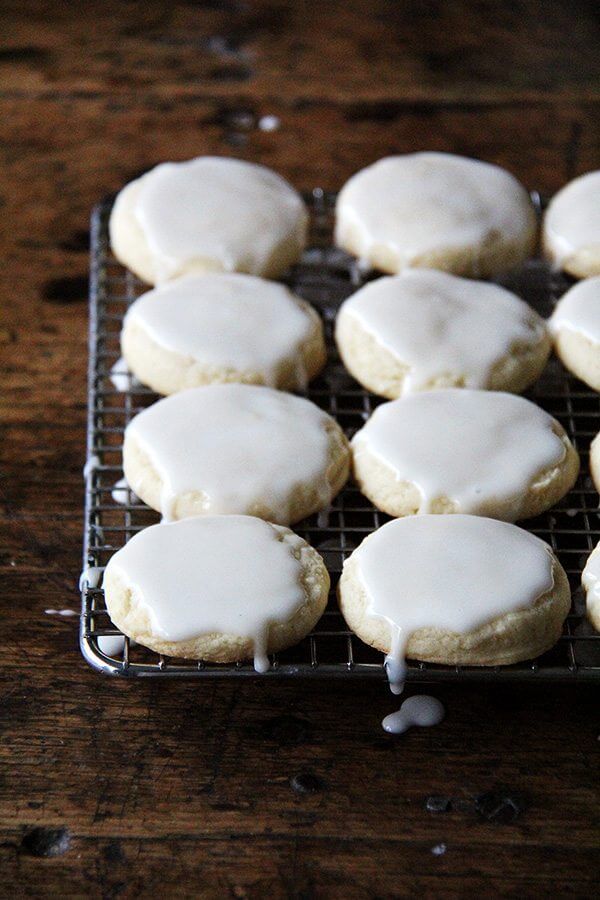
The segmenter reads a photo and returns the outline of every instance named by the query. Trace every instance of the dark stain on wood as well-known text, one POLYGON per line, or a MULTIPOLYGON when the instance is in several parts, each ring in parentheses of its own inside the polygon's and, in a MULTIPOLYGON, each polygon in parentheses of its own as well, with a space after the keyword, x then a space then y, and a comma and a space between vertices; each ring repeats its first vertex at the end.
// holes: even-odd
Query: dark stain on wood
POLYGON ((69 253, 73 253, 88 252, 90 245, 89 231, 86 229, 81 229, 73 232, 66 238, 58 243, 59 248, 69 253))
POLYGON ((252 76, 252 72, 251 68, 245 65, 235 64, 225 64, 227 65, 216 66, 209 71, 208 76, 211 80, 225 82, 244 82, 249 80, 252 76))
POLYGON ((16 46, 14 47, 0 47, 0 64, 4 63, 8 64, 31 63, 48 64, 52 58, 52 53, 44 48, 33 46, 16 46))
POLYGON ((50 303, 62 304, 84 301, 87 297, 89 281, 87 275, 83 275, 52 279, 45 283, 42 290, 42 299, 50 303))
POLYGON ((285 746, 293 746, 308 743, 312 736, 312 727, 308 721, 295 716, 287 715, 281 715, 267 721, 264 725, 262 731, 264 737, 285 746))

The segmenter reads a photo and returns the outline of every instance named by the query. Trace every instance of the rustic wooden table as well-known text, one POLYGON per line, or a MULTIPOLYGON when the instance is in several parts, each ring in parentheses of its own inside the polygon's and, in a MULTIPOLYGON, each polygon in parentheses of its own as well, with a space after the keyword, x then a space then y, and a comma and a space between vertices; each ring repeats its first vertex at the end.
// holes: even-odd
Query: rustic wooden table
POLYGON ((1 758, 0 891, 1 896, 134 897, 151 895, 197 897, 572 896, 593 896, 598 878, 598 695, 591 687, 437 688, 448 710, 444 725, 393 739, 380 731, 379 721, 394 705, 383 684, 217 683, 146 683, 104 679, 87 668, 77 649, 76 619, 45 615, 45 609, 76 608, 82 522, 82 466, 84 455, 88 214, 95 201, 160 160, 214 152, 259 160, 289 177, 300 188, 338 188, 353 171, 386 153, 434 147, 503 163, 531 187, 551 192, 575 175, 598 166, 600 88, 598 27, 593 3, 337 2, 91 2, 77 5, 3 0, 0 64, 3 415, 10 432, 3 449, 2 526, 1 758))

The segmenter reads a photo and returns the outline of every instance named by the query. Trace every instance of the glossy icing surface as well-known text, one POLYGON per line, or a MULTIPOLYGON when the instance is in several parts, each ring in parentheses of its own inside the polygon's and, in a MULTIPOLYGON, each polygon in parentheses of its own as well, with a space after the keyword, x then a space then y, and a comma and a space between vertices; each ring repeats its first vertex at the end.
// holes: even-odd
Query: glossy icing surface
POLYGON ((403 688, 405 668, 405 650, 410 634, 422 628, 436 628, 457 633, 469 632, 504 614, 530 606, 553 586, 551 549, 537 537, 511 524, 482 517, 463 515, 425 515, 393 520, 365 539, 353 555, 357 560, 359 577, 368 599, 367 615, 384 619, 390 627, 391 650, 387 660, 388 677, 393 691, 398 694, 403 688))
POLYGON ((539 474, 559 464, 566 454, 564 444, 553 429, 558 424, 545 411, 523 398, 508 393, 455 389, 447 389, 413 394, 380 406, 351 442, 355 459, 368 452, 393 469, 398 481, 406 481, 416 484, 422 497, 419 513, 431 512, 432 502, 444 496, 455 503, 456 512, 478 514, 491 502, 511 503, 506 520, 513 521, 519 518, 524 495, 539 474))
POLYGON ((582 574, 582 583, 586 596, 588 609, 593 609, 594 613, 594 619, 600 619, 600 550, 598 544, 588 558, 582 574))
POLYGON ((360 243, 359 255, 368 258, 373 245, 385 245, 398 257, 401 269, 417 262, 421 256, 432 251, 476 247, 494 236, 518 238, 532 226, 532 213, 528 195, 518 181, 504 169, 487 163, 446 153, 422 152, 384 158, 354 175, 345 185, 339 195, 336 211, 336 235, 338 242, 343 244, 350 230, 360 243))
POLYGON ((551 331, 555 334, 564 328, 583 334, 592 342, 600 345, 600 275, 580 281, 568 290, 560 299, 549 321, 551 331))
MULTIPOLYGON (((201 514, 253 513, 258 507, 267 507, 272 513, 272 520, 287 525, 294 491, 307 482, 316 484, 325 507, 331 499, 331 489, 327 477, 330 441, 326 429, 332 422, 329 416, 308 400, 265 387, 235 384, 202 387, 184 391, 161 400, 135 417, 126 429, 125 444, 132 434, 164 481, 160 510, 166 519, 172 518, 176 498, 190 491, 203 494, 201 514)), ((133 490, 140 494, 137 481, 126 472, 133 490)))
POLYGON ((600 171, 593 171, 573 180, 558 192, 550 203, 544 218, 544 242, 547 249, 559 265, 566 261, 578 251, 595 249, 600 254, 600 171))
POLYGON ((310 338, 315 326, 307 312, 283 285, 252 276, 239 274, 206 274, 185 276, 146 293, 137 299, 127 312, 124 328, 134 325, 144 330, 158 346, 186 356, 208 367, 261 375, 265 384, 275 386, 280 365, 291 358, 297 371, 296 386, 303 389, 306 383, 302 352, 302 347, 310 338))
POLYGON ((367 332, 408 368, 402 389, 404 394, 436 386, 434 380, 449 374, 462 376, 465 387, 485 388, 488 384, 493 367, 517 345, 531 346, 541 340, 545 327, 543 320, 523 301, 510 292, 494 284, 462 278, 441 272, 414 269, 397 276, 380 278, 362 288, 342 305, 338 317, 353 316, 367 332))
POLYGON ((290 544, 283 542, 279 531, 260 519, 243 516, 211 516, 152 526, 142 530, 111 558, 106 569, 116 570, 130 587, 134 602, 147 612, 153 635, 169 641, 180 642, 213 633, 248 638, 253 641, 256 667, 261 672, 268 666, 266 651, 269 626, 273 623, 287 621, 307 599, 301 581, 302 567, 290 544))
POLYGON ((195 263, 204 268, 220 271, 242 271, 260 275, 267 268, 274 249, 285 238, 295 238, 300 247, 304 241, 307 217, 302 198, 283 178, 265 167, 234 159, 206 156, 179 163, 162 163, 141 178, 135 205, 134 214, 147 242, 154 261, 157 282, 173 278, 195 263))

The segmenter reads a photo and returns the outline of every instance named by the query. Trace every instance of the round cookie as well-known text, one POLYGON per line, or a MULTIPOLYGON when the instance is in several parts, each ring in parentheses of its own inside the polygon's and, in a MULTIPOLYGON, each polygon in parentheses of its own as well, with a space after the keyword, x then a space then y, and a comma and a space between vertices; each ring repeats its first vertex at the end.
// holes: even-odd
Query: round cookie
POLYGON ((531 534, 511 524, 477 516, 454 515, 450 516, 426 515, 393 520, 367 537, 345 562, 339 586, 339 603, 348 626, 365 642, 388 654, 395 684, 401 683, 404 657, 450 665, 504 665, 532 658, 548 650, 558 639, 571 604, 567 576, 547 544, 531 534))
POLYGON ((575 483, 579 469, 579 458, 562 426, 542 409, 522 397, 499 392, 448 389, 414 394, 379 406, 363 428, 357 432, 351 442, 354 476, 362 492, 380 509, 393 516, 433 513, 466 513, 511 521, 536 516, 557 503, 575 483))
POLYGON ((312 630, 327 605, 329 577, 321 557, 302 539, 286 528, 245 516, 214 516, 152 526, 139 532, 108 561, 103 582, 107 609, 114 624, 125 634, 140 644, 165 655, 223 663, 253 658, 257 671, 265 671, 269 665, 267 655, 296 643, 312 630))
POLYGON ((554 349, 566 368, 596 391, 600 391, 600 276, 583 280, 568 290, 559 300, 549 321, 549 326, 554 342, 554 349))
POLYGON ((586 597, 586 610, 588 618, 596 630, 600 631, 600 542, 593 550, 588 559, 582 574, 582 584, 586 597))
POLYGON ((591 475, 596 489, 600 494, 600 432, 593 440, 590 447, 589 462, 591 475))
POLYGON ((332 418, 308 400, 265 387, 237 384, 225 384, 195 388, 172 395, 154 404, 136 416, 126 427, 123 450, 123 466, 126 479, 134 493, 168 520, 211 514, 249 514, 280 524, 296 522, 328 505, 347 480, 349 468, 349 447, 344 434, 332 418))
POLYGON ((122 354, 129 368, 139 380, 161 394, 171 394, 184 389, 211 383, 236 382, 260 384, 287 390, 303 389, 325 364, 326 352, 321 320, 313 308, 282 285, 253 276, 240 274, 207 274, 186 276, 145 293, 132 304, 125 317, 121 337, 122 354))
POLYGON ((551 341, 544 320, 520 298, 498 285, 461 278, 441 272, 414 269, 396 276, 381 278, 364 286, 341 305, 336 321, 335 339, 345 367, 365 388, 390 399, 417 391, 451 387, 462 387, 519 392, 531 385, 541 374, 550 352, 551 341))
POLYGON ((163 163, 127 185, 117 196, 109 222, 111 248, 117 259, 147 283, 156 284, 190 273, 238 271, 275 279, 298 260, 306 244, 308 215, 302 198, 284 179, 266 167, 235 159, 205 156, 179 163, 163 163))
POLYGON ((556 266, 579 278, 585 278, 600 274, 600 170, 588 173, 570 182, 557 193, 549 204, 543 219, 542 239, 544 255, 556 266))
POLYGON ((474 277, 486 277, 519 265, 535 248, 537 236, 536 215, 528 193, 520 183, 505 170, 495 165, 446 153, 423 152, 384 158, 354 175, 342 188, 336 204, 335 240, 338 245, 371 267, 390 274, 398 273, 408 267, 437 269, 474 277))

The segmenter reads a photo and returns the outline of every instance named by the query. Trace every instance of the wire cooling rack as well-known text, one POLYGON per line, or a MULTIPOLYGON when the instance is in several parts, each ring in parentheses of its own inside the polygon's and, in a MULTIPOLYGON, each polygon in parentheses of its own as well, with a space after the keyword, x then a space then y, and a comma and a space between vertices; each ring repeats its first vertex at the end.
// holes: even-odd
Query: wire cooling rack
MULTIPOLYGON (((103 570, 110 556, 138 531, 160 519, 126 488, 115 486, 123 478, 121 452, 124 428, 133 416, 157 397, 134 380, 119 362, 119 336, 123 316, 129 304, 147 288, 114 260, 109 251, 107 227, 111 204, 109 200, 95 209, 92 217, 87 458, 85 480, 84 568, 81 581, 82 610, 80 640, 83 655, 94 668, 114 675, 156 677, 254 676, 254 669, 247 663, 220 665, 167 658, 123 638, 108 618, 101 583, 103 570)), ((582 457, 582 470, 577 484, 560 505, 525 525, 552 546, 567 572, 573 593, 573 605, 558 644, 541 658, 508 667, 483 668, 412 664, 408 669, 409 681, 444 681, 573 680, 600 677, 600 637, 586 621, 579 577, 588 555, 600 537, 599 499, 589 476, 588 447, 600 427, 600 397, 568 374, 554 358, 529 397, 562 422, 582 457)), ((268 677, 292 676, 335 677, 384 676, 383 657, 349 632, 337 607, 335 589, 344 559, 366 536, 388 520, 350 483, 326 512, 307 518, 294 529, 322 554, 333 580, 328 608, 313 632, 297 646, 273 656, 268 677)), ((306 396, 335 417, 350 438, 381 401, 361 388, 343 369, 332 339, 333 320, 340 303, 367 280, 354 260, 331 246, 334 197, 317 188, 309 198, 312 228, 309 248, 288 278, 288 285, 317 308, 324 319, 330 358, 323 374, 311 384, 306 396)), ((503 281, 546 317, 570 282, 533 260, 503 281)))

